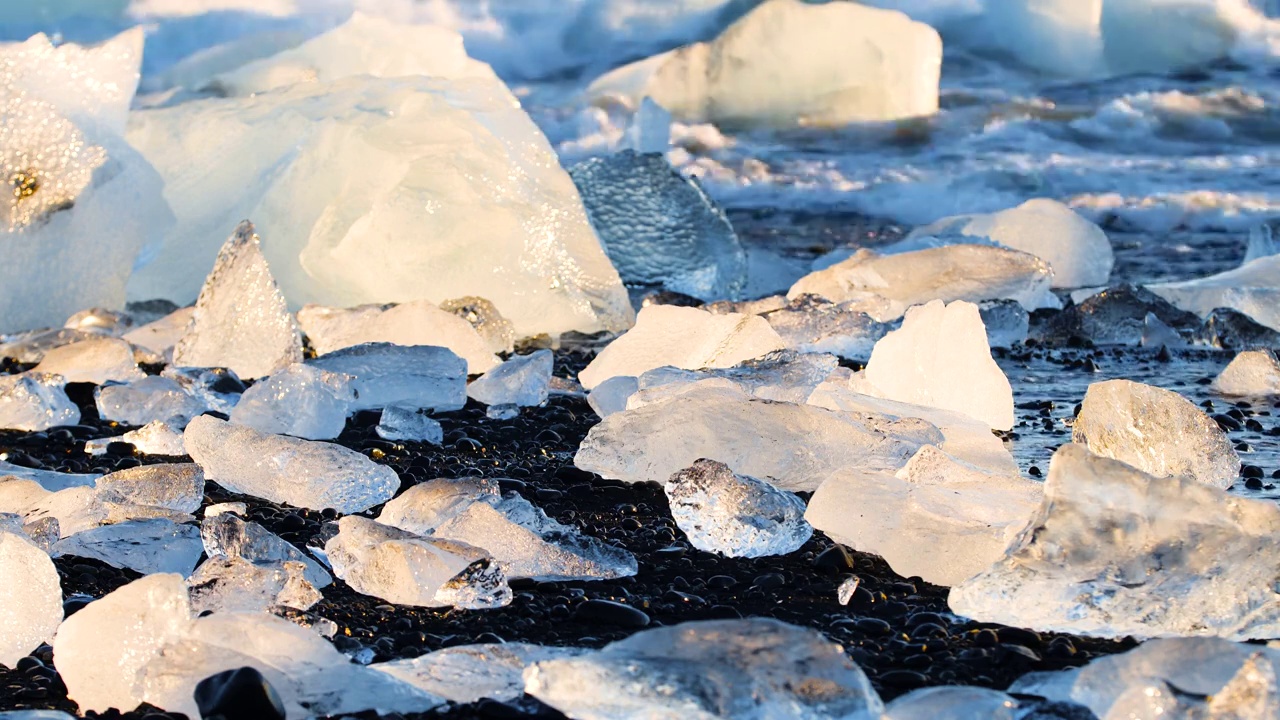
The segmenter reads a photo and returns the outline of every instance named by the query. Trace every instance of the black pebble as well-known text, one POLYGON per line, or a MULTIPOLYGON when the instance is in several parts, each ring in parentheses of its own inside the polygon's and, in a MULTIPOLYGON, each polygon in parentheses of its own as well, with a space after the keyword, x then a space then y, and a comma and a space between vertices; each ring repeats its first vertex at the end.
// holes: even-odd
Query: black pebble
POLYGON ((257 669, 249 667, 218 673, 203 680, 195 687, 194 698, 202 718, 206 720, 239 720, 252 718, 256 720, 284 720, 286 716, 283 704, 277 692, 257 669))
POLYGON ((648 626, 650 622, 649 616, 641 610, 612 601, 597 599, 591 599, 579 605, 574 612, 576 618, 584 623, 611 625, 640 628, 648 626))

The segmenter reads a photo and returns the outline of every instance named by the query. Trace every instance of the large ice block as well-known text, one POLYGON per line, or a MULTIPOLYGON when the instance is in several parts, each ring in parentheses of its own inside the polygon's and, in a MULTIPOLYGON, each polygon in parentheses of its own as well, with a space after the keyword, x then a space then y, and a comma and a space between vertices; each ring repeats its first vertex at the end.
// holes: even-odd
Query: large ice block
POLYGON ((400 346, 387 343, 369 343, 331 352, 309 361, 310 365, 330 372, 348 375, 357 394, 353 409, 374 409, 401 406, 444 411, 460 409, 466 404, 467 362, 448 349, 434 346, 400 346))
POLYGON ((1207 317, 1217 308, 1228 308, 1243 313, 1255 321, 1274 330, 1280 331, 1280 254, 1258 258, 1232 270, 1203 278, 1184 281, 1147 285, 1148 289, 1182 309, 1207 317))
POLYGON ((405 346, 434 346, 447 348, 466 360, 468 374, 475 375, 487 372, 499 363, 485 340, 467 320, 443 309, 428 301, 420 300, 387 307, 376 305, 365 305, 346 309, 309 305, 299 310, 297 315, 300 326, 318 355, 366 343, 389 343, 405 346))
POLYGON ((230 422, 254 428, 262 432, 287 435, 315 440, 326 440, 338 437, 345 427, 347 418, 357 397, 349 376, 322 370, 310 365, 298 363, 288 366, 261 380, 245 391, 231 413, 230 422))
POLYGON ((60 425, 74 425, 80 423, 81 415, 78 406, 71 402, 64 390, 65 380, 61 376, 34 372, 26 372, 13 375, 0 376, 0 428, 34 431, 41 431, 60 425))
POLYGON ((61 584, 57 571, 46 552, 26 537, 0 528, 0 576, 5 579, 0 584, 0 666, 15 668, 18 660, 35 650, 40 644, 51 640, 63 617, 61 584))

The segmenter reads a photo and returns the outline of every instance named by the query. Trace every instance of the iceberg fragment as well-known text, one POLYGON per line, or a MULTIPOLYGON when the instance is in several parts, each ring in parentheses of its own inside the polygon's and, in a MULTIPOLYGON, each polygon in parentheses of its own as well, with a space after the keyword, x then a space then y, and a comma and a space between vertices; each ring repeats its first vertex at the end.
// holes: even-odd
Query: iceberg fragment
POLYGON ((468 396, 489 406, 509 404, 521 407, 535 407, 544 404, 548 400, 555 356, 550 350, 542 349, 527 355, 515 355, 470 384, 467 389, 468 396))
POLYGON ((726 464, 702 458, 690 467, 673 474, 664 487, 676 523, 695 548, 729 557, 757 557, 788 554, 798 549, 812 536, 813 529, 804 518, 806 503, 794 494, 774 487, 767 481, 736 474, 726 464))
POLYGON ((333 439, 342 433, 356 397, 350 377, 322 370, 310 365, 298 363, 290 365, 259 381, 245 391, 230 414, 230 421, 262 432, 286 435, 315 440, 333 439))
POLYGON ((1263 257, 1244 264, 1238 268, 1214 275, 1193 280, 1147 285, 1148 289, 1182 309, 1207 317, 1216 309, 1225 308, 1236 310, 1270 329, 1280 331, 1280 254, 1263 257))
POLYGON ((139 466, 110 473, 99 479, 95 485, 98 500, 104 503, 123 505, 135 505, 167 509, 183 513, 192 513, 199 509, 203 499, 205 483, 204 475, 199 466, 189 463, 164 463, 139 466))
POLYGON ((187 580, 190 589, 192 608, 195 613, 223 612, 266 613, 277 607, 307 610, 322 599, 321 595, 303 576, 303 564, 289 560, 278 566, 256 564, 240 558, 211 557, 199 566, 187 580))
POLYGON ((143 574, 176 573, 184 577, 190 575, 199 561, 203 548, 198 528, 161 518, 148 518, 121 522, 81 531, 59 541, 53 546, 54 556, 70 555, 95 559, 117 568, 126 568, 143 574))
POLYGON ((51 349, 33 371, 43 373, 61 375, 66 382, 87 382, 101 385, 110 382, 129 382, 142 379, 146 376, 137 366, 132 347, 125 340, 103 337, 83 341, 51 349))
POLYGON ((460 704, 473 703, 485 698, 501 701, 514 700, 524 694, 523 671, 534 663, 577 656, 587 651, 575 648, 549 647, 516 642, 466 645, 445 648, 416 658, 375 664, 368 667, 388 674, 422 690, 460 704))
POLYGON ((95 389, 95 404, 101 419, 133 426, 143 426, 153 422, 162 422, 176 429, 185 428, 192 418, 199 416, 211 408, 186 390, 176 381, 168 377, 158 376, 150 376, 128 384, 101 386, 95 389))
POLYGON ((866 313, 857 309, 858 303, 837 304, 815 295, 803 295, 792 299, 782 308, 760 313, 791 350, 807 353, 830 353, 847 359, 864 359, 869 356, 875 343, 889 331, 889 326, 879 322, 866 313))
POLYGON ((18 660, 35 650, 40 644, 51 640, 63 617, 61 582, 57 571, 45 550, 22 535, 7 531, 0 525, 0 575, 6 579, 0 586, 0 665, 15 669, 18 660))
POLYGON ((369 343, 335 351, 310 360, 308 364, 323 370, 348 376, 357 395, 352 410, 362 410, 402 406, 443 411, 461 409, 466 403, 467 363, 447 348, 427 346, 400 346, 387 343, 369 343))
POLYGON ((377 305, 366 305, 345 309, 308 305, 297 311, 298 322, 319 355, 366 343, 389 343, 406 346, 434 346, 447 348, 467 361, 469 375, 486 373, 498 364, 488 343, 466 319, 444 310, 430 302, 421 300, 388 307, 377 305))
POLYGON ((64 390, 65 380, 61 376, 32 372, 26 372, 13 375, 0 376, 0 428, 30 431, 42 431, 57 426, 78 424, 81 419, 81 413, 78 406, 71 402, 64 390))
POLYGON ((386 440, 398 441, 423 442, 436 445, 443 444, 443 429, 439 422, 428 416, 426 411, 416 408, 400 406, 390 406, 382 410, 378 424, 375 428, 376 435, 386 440))
POLYGON ((288 563, 295 562, 301 565, 304 579, 317 589, 330 585, 333 578, 318 563, 307 556, 300 550, 256 523, 245 521, 228 512, 211 515, 206 511, 206 517, 201 526, 201 535, 205 552, 209 558, 241 559, 254 564, 266 567, 282 567, 288 563))
POLYGON ((1280 363, 1273 352, 1269 350, 1255 350, 1240 352, 1213 382, 1213 389, 1222 395, 1248 397, 1263 397, 1280 395, 1280 363))
POLYGON ((87 441, 85 445, 85 453, 92 455, 100 455, 106 453, 110 444, 114 442, 121 442, 133 445, 137 453, 144 455, 179 456, 186 454, 182 433, 163 421, 153 421, 138 429, 119 436, 87 441))
POLYGON ((515 333, 512 325, 489 300, 481 297, 469 296, 445 301, 439 304, 441 309, 454 314, 470 323, 485 341, 490 352, 496 354, 513 352, 515 333))

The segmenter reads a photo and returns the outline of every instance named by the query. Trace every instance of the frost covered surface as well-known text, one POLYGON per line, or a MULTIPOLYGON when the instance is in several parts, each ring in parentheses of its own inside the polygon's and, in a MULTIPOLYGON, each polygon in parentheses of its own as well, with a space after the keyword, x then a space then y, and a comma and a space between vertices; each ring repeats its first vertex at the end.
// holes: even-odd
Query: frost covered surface
POLYGON ((488 343, 466 319, 440 308, 428 301, 419 300, 388 307, 368 305, 344 309, 309 305, 297 311, 298 322, 319 355, 365 343, 389 343, 405 346, 432 346, 448 348, 467 361, 467 374, 479 374, 487 372, 499 363, 488 343))
POLYGON ((401 406, 445 411, 460 409, 466 404, 467 362, 448 349, 430 346, 400 346, 387 343, 369 343, 331 352, 309 361, 309 365, 331 372, 349 376, 357 395, 352 410, 385 408, 401 406))
POLYGON ((32 372, 0 376, 0 428, 39 431, 61 425, 74 425, 80 422, 81 416, 80 410, 67 396, 63 388, 65 381, 61 376, 32 372))
POLYGON ((1272 255, 1253 260, 1236 269, 1207 277, 1183 281, 1148 285, 1149 289, 1180 308, 1206 317, 1216 308, 1230 308, 1242 313, 1259 323, 1274 330, 1280 330, 1280 256, 1272 255))
POLYGON ((543 349, 527 355, 515 355, 471 383, 467 389, 468 396, 489 406, 509 404, 524 407, 543 405, 548 399, 554 360, 553 352, 543 349))
POLYGON ((192 421, 185 433, 186 451, 202 467, 207 478, 230 490, 269 500, 317 510, 331 508, 344 513, 361 511, 390 499, 400 486, 400 479, 391 468, 377 464, 360 453, 333 444, 264 433, 205 415, 192 421))
POLYGON ((1235 482, 1239 474, 1241 462, 1231 442, 1215 421, 1188 400, 1175 392, 1126 380, 1114 380, 1091 385, 1086 394, 1072 434, 1073 442, 1083 444, 1094 454, 1119 460, 1157 477, 1183 477, 1225 489, 1235 482))
POLYGON ((1215 636, 1238 640, 1275 637, 1280 630, 1280 601, 1271 585, 1280 529, 1280 511, 1273 503, 1236 497, 1194 480, 1179 477, 1156 478, 1117 461, 1092 455, 1081 445, 1067 444, 1056 452, 1044 487, 1045 499, 1037 514, 999 562, 952 589, 948 602, 955 613, 978 620, 1031 628, 1105 637, 1215 636), (1107 528, 1108 543, 1098 544, 1099 528, 1107 528))
POLYGON ((1235 357, 1214 381, 1213 388, 1221 394, 1230 396, 1259 397, 1280 395, 1280 363, 1273 352, 1268 350, 1244 351, 1235 357))
POLYGON ((767 481, 736 474, 726 465, 712 460, 703 459, 670 477, 664 487, 676 523, 695 548, 731 557, 756 557, 787 554, 796 550, 812 536, 813 528, 804 520, 805 502, 792 493, 775 488, 767 481))
POLYGON ((344 429, 347 417, 357 397, 349 376, 330 372, 297 362, 288 366, 259 381, 245 391, 231 412, 230 422, 251 427, 261 432, 287 435, 316 440, 335 439, 344 429))
POLYGON ((28 655, 42 643, 51 640, 63 617, 61 584, 57 571, 46 552, 23 535, 7 531, 0 525, 0 574, 8 580, 0 585, 0 666, 15 667, 18 660, 28 655))
POLYGON ((467 645, 446 648, 415 658, 374 664, 369 668, 381 671, 425 691, 457 703, 472 703, 487 697, 499 701, 516 699, 524 693, 523 671, 534 663, 575 657, 587 651, 574 648, 550 647, 514 642, 467 645))
POLYGON ((115 338, 103 337, 75 343, 51 349, 33 371, 62 376, 66 382, 87 382, 101 385, 110 382, 129 382, 142 379, 145 375, 137 366, 132 348, 126 341, 115 338))

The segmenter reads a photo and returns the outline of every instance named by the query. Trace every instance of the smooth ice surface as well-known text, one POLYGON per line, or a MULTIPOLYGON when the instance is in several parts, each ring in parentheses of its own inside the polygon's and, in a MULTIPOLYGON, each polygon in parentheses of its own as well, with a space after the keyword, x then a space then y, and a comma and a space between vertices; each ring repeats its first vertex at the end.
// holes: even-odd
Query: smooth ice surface
POLYGON ((637 285, 656 285, 707 301, 739 297, 747 281, 747 254, 722 209, 705 193, 695 179, 683 177, 660 153, 643 154, 624 151, 607 156, 592 158, 573 166, 569 171, 580 192, 591 223, 624 282, 637 285))
POLYGON ((1274 330, 1280 330, 1280 255, 1272 255, 1253 260, 1235 269, 1207 277, 1192 280, 1148 285, 1149 289, 1180 308, 1207 318, 1216 308, 1229 308, 1245 314, 1255 321, 1274 330))
POLYGON ((854 468, 836 474, 822 483, 810 501, 804 518, 832 539, 849 547, 883 557, 898 574, 907 577, 917 576, 937 585, 952 586, 984 570, 1003 557, 1006 547, 1038 511, 1042 496, 1041 484, 1017 476, 992 474, 954 458, 935 447, 925 445, 898 473, 867 473, 854 468))
POLYGON ((163 422, 177 429, 186 427, 190 420, 212 408, 186 390, 174 379, 161 376, 149 376, 137 381, 126 384, 101 386, 95 389, 95 404, 102 419, 135 426, 143 426, 153 422, 163 422))
POLYGON ((511 404, 522 407, 533 407, 541 405, 547 401, 554 362, 554 355, 550 350, 542 349, 527 355, 515 355, 468 385, 467 392, 468 396, 487 405, 511 404))
POLYGON ((89 710, 104 711, 112 707, 131 710, 143 701, 141 690, 135 686, 139 671, 169 642, 183 636, 192 621, 187 589, 181 575, 156 573, 132 582, 88 604, 62 623, 53 644, 55 661, 60 675, 68 689, 68 696, 77 703, 82 712, 89 710))
POLYGON ((859 303, 837 304, 815 295, 802 295, 789 300, 784 307, 766 312, 760 313, 790 349, 808 353, 828 353, 851 359, 867 359, 875 343, 889 331, 889 326, 876 320, 866 313, 857 309, 859 303))
POLYGON ((587 651, 575 648, 549 647, 516 642, 465 645, 446 648, 415 658, 372 664, 369 669, 381 671, 425 691, 459 704, 473 703, 485 698, 501 701, 515 700, 524 694, 523 671, 533 663, 574 657, 587 651))
POLYGON ((588 394, 587 399, 590 406, 599 417, 603 418, 626 409, 630 397, 638 391, 639 387, 637 378, 628 376, 616 376, 600 383, 588 394))
POLYGON ((985 329, 977 305, 961 301, 945 304, 940 300, 907 311, 901 328, 888 334, 876 343, 865 370, 866 379, 879 395, 889 399, 964 413, 989 424, 992 429, 1011 430, 1014 423, 1013 393, 1010 383, 991 356, 985 329))
POLYGON ((203 499, 205 484, 204 475, 199 466, 191 463, 166 463, 139 466, 110 473, 99 479, 96 484, 97 496, 100 501, 108 503, 140 505, 169 509, 179 512, 192 513, 199 509, 203 499))
POLYGON ((888 470, 900 468, 923 444, 940 444, 944 437, 932 424, 913 418, 901 419, 870 412, 839 413, 812 406, 754 399, 735 388, 696 386, 681 394, 632 410, 615 413, 591 429, 574 458, 575 466, 611 479, 664 484, 671 475, 702 458, 716 458, 740 474, 769 479, 777 487, 790 490, 813 490, 830 473, 851 466, 888 470), (791 452, 795 447, 804 447, 804 453, 791 452))
POLYGON ((852 256, 828 268, 811 273, 793 284, 787 296, 792 300, 807 293, 865 312, 882 323, 901 318, 909 307, 934 300, 975 302, 1000 299, 1016 300, 1027 310, 1061 307, 1050 291, 1053 273, 1046 262, 1019 251, 983 245, 960 244, 890 255, 879 255, 869 250, 860 250, 852 256))
POLYGON ((107 521, 108 513, 106 508, 97 498, 96 490, 92 487, 70 487, 53 492, 47 490, 34 481, 10 477, 0 477, 0 512, 13 514, 21 517, 24 523, 46 520, 56 520, 60 536, 65 537, 94 528, 107 521))
POLYGON ((690 622, 642 631, 597 651, 573 658, 539 662, 525 672, 525 692, 572 717, 596 720, 620 720, 639 717, 728 718, 747 720, 813 720, 836 717, 851 720, 878 720, 883 706, 863 672, 845 654, 843 648, 812 629, 796 627, 770 618, 690 622))
POLYGON ((0 477, 11 476, 22 479, 34 481, 46 490, 53 492, 72 487, 93 486, 101 475, 93 474, 85 474, 65 473, 47 470, 41 470, 20 466, 4 461, 0 461, 0 477))
MULTIPOLYGON (((1104 285, 1108 283, 1114 263, 1114 254, 1109 240, 1101 228, 1058 201, 1047 198, 1036 198, 1016 207, 996 213, 947 217, 913 230, 901 246, 931 236, 984 239, 1036 256, 1049 264, 1053 271, 1052 288, 1074 288, 1104 285)), ((889 246, 882 252, 893 252, 896 246, 889 246)))
POLYGON ((466 319, 440 308, 430 301, 420 300, 387 307, 376 305, 365 305, 346 309, 309 305, 299 310, 297 315, 300 326, 319 355, 365 343, 389 343, 405 346, 434 346, 447 348, 467 361, 467 374, 479 374, 487 372, 499 363, 488 343, 466 319))
POLYGON ((1267 350, 1243 351, 1235 357, 1214 381, 1213 389, 1222 395, 1247 397, 1260 397, 1280 395, 1280 365, 1273 351, 1267 350))
POLYGON ((375 428, 376 434, 385 440, 398 441, 423 442, 438 445, 443 443, 443 429, 439 422, 429 417, 426 411, 417 408, 400 406, 390 406, 382 410, 378 424, 375 428))
POLYGON ((379 522, 419 535, 458 541, 480 548, 490 553, 508 577, 553 581, 580 579, 609 579, 634 575, 637 570, 636 559, 625 550, 580 533, 576 528, 558 523, 516 493, 500 495, 496 481, 472 478, 458 480, 438 479, 416 485, 387 504, 378 518, 379 522))
POLYGON ((701 309, 668 305, 652 305, 642 309, 633 328, 607 346, 579 375, 579 380, 588 391, 609 378, 619 376, 638 376, 647 370, 668 365, 684 369, 723 368, 782 349, 786 346, 764 319, 755 316, 738 314, 715 315, 701 309))
POLYGON ((587 91, 596 98, 619 97, 635 108, 647 94, 682 121, 738 125, 796 126, 837 126, 854 122, 895 120, 936 113, 942 56, 942 40, 933 28, 910 20, 905 14, 846 3, 814 5, 792 0, 769 0, 730 26, 713 41, 691 45, 619 68, 595 80, 587 91))
POLYGON ((357 394, 352 410, 360 410, 404 406, 443 411, 461 409, 466 403, 467 363, 447 348, 427 346, 400 346, 387 343, 370 343, 334 351, 307 362, 314 367, 353 377, 351 383, 357 394))
POLYGON ((190 575, 195 568, 203 551, 199 529, 191 525, 179 524, 162 518, 132 520, 81 531, 56 543, 53 548, 55 557, 67 555, 96 559, 117 568, 126 568, 146 575, 157 573, 176 573, 184 577, 190 575))
POLYGON ((225 367, 246 378, 264 377, 290 364, 302 361, 302 344, 299 329, 285 302, 262 250, 262 244, 251 223, 243 222, 223 245, 199 294, 188 330, 174 349, 173 365, 183 367, 225 367))
POLYGON ((30 431, 42 431, 52 427, 79 424, 81 417, 80 409, 68 398, 63 388, 65 381, 61 376, 34 372, 26 372, 17 374, 0 376, 0 428, 30 431))
POLYGON ((1092 455, 1082 445, 1066 444, 1055 453, 1044 488, 1045 499, 1038 513, 997 564, 953 588, 948 601, 953 612, 973 619, 1035 629, 1107 637, 1215 636, 1239 640, 1276 637, 1280 630, 1280 599, 1274 589, 1274 569, 1280 548, 1280 508, 1270 501, 1244 499, 1187 478, 1156 478, 1117 461, 1092 455))
POLYGON ((304 567, 300 562, 289 561, 278 566, 257 564, 238 558, 217 557, 206 560, 188 577, 193 611, 197 614, 207 612, 238 612, 257 613, 268 612, 277 607, 307 610, 322 599, 322 595, 303 577, 304 567))
POLYGON ((322 370, 310 365, 295 363, 275 372, 247 389, 230 414, 230 422, 254 428, 261 432, 287 435, 316 440, 336 439, 344 428, 356 395, 349 376, 322 370))
POLYGON ((391 468, 377 464, 363 455, 338 445, 264 433, 205 415, 188 424, 184 438, 187 452, 203 469, 207 478, 230 490, 277 502, 317 510, 332 508, 341 513, 359 512, 390 499, 400 486, 400 479, 391 468))
POLYGON ((338 521, 339 532, 325 543, 325 552, 336 575, 358 592, 401 605, 432 607, 456 607, 466 609, 485 609, 506 606, 513 598, 505 574, 486 551, 461 542, 424 537, 362 517, 348 516, 338 521))
POLYGON ((767 481, 736 474, 726 465, 712 460, 703 459, 671 476, 664 487, 676 523, 696 548, 730 557, 757 557, 788 554, 798 549, 812 536, 813 528, 804 520, 805 502, 792 493, 775 488, 767 481))
POLYGON ((917 690, 899 697, 887 705, 882 720, 1014 720, 1019 717, 1017 700, 1002 692, 980 687, 938 686, 917 690))
POLYGON ((304 578, 316 588, 322 588, 332 583, 332 578, 324 568, 296 547, 256 523, 243 520, 230 513, 221 513, 210 516, 206 510, 206 517, 201 526, 201 535, 206 555, 211 558, 218 557, 243 560, 262 566, 279 567, 290 561, 302 564, 304 578))
POLYGON ((128 342, 153 354, 158 361, 171 362, 174 348, 186 333, 194 311, 194 307, 186 307, 177 310, 159 319, 125 333, 122 338, 128 342))
POLYGON ((100 455, 106 453, 111 442, 123 442, 132 444, 137 452, 144 455, 176 456, 185 455, 182 433, 162 421, 153 421, 138 429, 118 436, 87 441, 85 445, 85 453, 92 455, 100 455))
POLYGON ((637 379, 637 392, 627 399, 625 407, 636 408, 683 392, 695 384, 710 380, 706 385, 732 386, 755 398, 802 404, 808 402, 815 389, 835 374, 838 366, 838 359, 831 355, 804 353, 784 349, 728 368, 707 370, 687 370, 671 367, 662 367, 647 371, 637 379))
POLYGON ((0 528, 0 576, 6 579, 0 583, 0 665, 14 668, 18 660, 35 650, 41 643, 51 640, 63 617, 61 584, 57 571, 46 552, 26 537, 0 528))
POLYGON ((66 382, 86 382, 100 385, 109 382, 129 382, 142 379, 145 375, 137 366, 132 348, 127 341, 115 338, 104 337, 84 341, 55 348, 46 353, 42 361, 33 371, 43 373, 61 375, 66 382))
POLYGON ((1176 392, 1127 380, 1112 380, 1090 385, 1074 425, 1072 440, 1087 447, 1093 454, 1118 460, 1156 477, 1183 477, 1225 489, 1231 486, 1238 478, 1241 462, 1230 440, 1217 424, 1199 408, 1176 392))
POLYGON ((383 79, 362 76, 326 83, 307 83, 246 98, 211 98, 133 114, 129 138, 159 169, 178 220, 155 260, 132 277, 129 297, 190 302, 202 280, 194 268, 211 261, 226 229, 247 216, 255 219, 268 239, 262 251, 292 308, 311 303, 339 307, 426 299, 435 302, 475 295, 489 298, 521 335, 626 329, 633 317, 626 292, 589 224, 578 193, 544 137, 500 80, 458 80, 422 77, 383 79))

